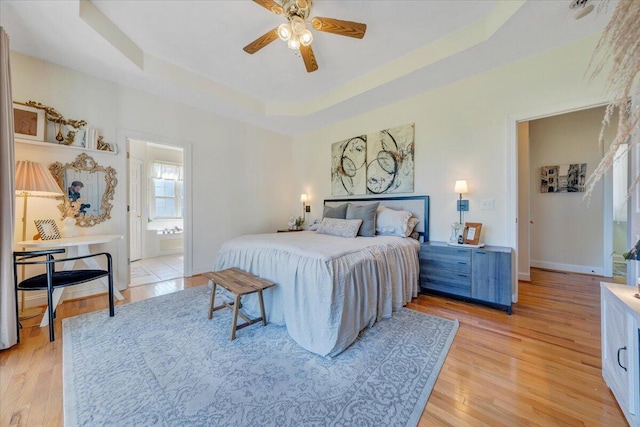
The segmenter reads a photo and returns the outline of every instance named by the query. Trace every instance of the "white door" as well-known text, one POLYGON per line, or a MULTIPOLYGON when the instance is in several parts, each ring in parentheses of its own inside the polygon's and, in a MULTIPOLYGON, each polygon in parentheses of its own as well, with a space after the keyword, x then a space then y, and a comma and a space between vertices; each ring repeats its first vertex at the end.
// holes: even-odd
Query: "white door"
POLYGON ((517 251, 517 280, 531 281, 530 268, 530 235, 533 222, 530 216, 530 191, 531 183, 530 166, 529 121, 518 122, 517 127, 518 151, 518 192, 517 196, 518 204, 517 251))
POLYGON ((130 231, 129 229, 130 252, 129 257, 131 262, 141 258, 142 236, 142 213, 141 186, 142 160, 131 158, 129 162, 129 217, 130 231))

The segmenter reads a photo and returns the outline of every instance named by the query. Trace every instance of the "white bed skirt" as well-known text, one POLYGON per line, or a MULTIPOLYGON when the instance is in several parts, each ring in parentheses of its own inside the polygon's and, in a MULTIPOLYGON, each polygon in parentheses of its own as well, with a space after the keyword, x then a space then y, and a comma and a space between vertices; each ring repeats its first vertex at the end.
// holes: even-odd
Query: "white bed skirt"
MULTIPOLYGON (((305 349, 323 356, 334 356, 345 350, 355 340, 362 329, 372 326, 376 321, 386 318, 417 296, 419 275, 418 251, 420 246, 415 240, 392 237, 382 237, 349 239, 348 250, 340 246, 344 238, 320 235, 312 232, 301 232, 244 236, 224 244, 218 255, 215 270, 236 267, 273 282, 278 285, 264 291, 265 308, 268 321, 281 325, 286 325, 289 335, 305 349), (333 254, 327 253, 327 248, 333 246, 339 248, 333 254), (313 241, 318 241, 320 250, 314 250, 313 241), (353 247, 356 241, 362 247, 357 250, 353 247)), ((243 309, 251 316, 259 316, 260 310, 256 293, 242 298, 243 309)))

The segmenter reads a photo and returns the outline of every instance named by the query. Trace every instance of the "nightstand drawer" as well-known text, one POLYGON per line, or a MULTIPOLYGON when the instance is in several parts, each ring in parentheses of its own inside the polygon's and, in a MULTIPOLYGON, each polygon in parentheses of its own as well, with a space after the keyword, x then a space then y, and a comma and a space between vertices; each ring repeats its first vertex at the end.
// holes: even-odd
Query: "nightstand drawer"
POLYGON ((470 297, 471 295, 471 275, 468 273, 452 273, 445 270, 438 270, 426 269, 423 273, 421 270, 420 279, 420 283, 422 288, 439 291, 461 296, 470 297))
POLYGON ((471 261, 470 257, 464 258, 456 258, 436 255, 430 253, 428 258, 420 257, 420 267, 421 271, 426 269, 433 270, 444 270, 450 273, 471 273, 471 261))
POLYGON ((421 255, 428 256, 437 256, 466 259, 469 260, 472 252, 468 249, 449 246, 431 246, 426 244, 422 244, 420 250, 421 255))
POLYGON ((449 247, 434 247, 422 245, 420 252, 420 268, 422 273, 428 270, 432 273, 428 275, 436 274, 445 277, 449 275, 466 274, 469 276, 471 272, 471 251, 464 249, 449 247), (440 274, 434 272, 438 270, 442 270, 440 274))

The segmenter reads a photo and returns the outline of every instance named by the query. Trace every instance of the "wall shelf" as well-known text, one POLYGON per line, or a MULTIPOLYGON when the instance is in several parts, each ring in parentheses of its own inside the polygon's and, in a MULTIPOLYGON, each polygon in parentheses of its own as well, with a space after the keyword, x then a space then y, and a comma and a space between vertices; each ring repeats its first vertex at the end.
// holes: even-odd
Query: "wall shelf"
POLYGON ((14 138, 15 143, 30 145, 38 146, 42 146, 65 150, 72 150, 89 152, 94 153, 101 153, 115 155, 117 154, 117 147, 115 147, 116 151, 110 151, 93 149, 80 146, 68 145, 61 144, 48 142, 35 141, 18 138, 14 138))

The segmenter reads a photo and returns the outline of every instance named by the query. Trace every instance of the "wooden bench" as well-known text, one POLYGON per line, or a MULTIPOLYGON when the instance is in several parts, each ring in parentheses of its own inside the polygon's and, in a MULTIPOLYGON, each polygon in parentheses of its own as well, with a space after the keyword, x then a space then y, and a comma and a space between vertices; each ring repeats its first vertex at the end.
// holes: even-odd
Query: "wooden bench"
POLYGON ((204 273, 203 275, 212 282, 212 290, 209 307, 208 318, 211 319, 213 312, 226 307, 233 311, 233 316, 230 339, 234 341, 236 330, 237 330, 255 323, 261 320, 264 327, 266 324, 266 318, 262 291, 270 287, 275 286, 275 284, 260 278, 237 268, 230 268, 221 271, 204 273), (258 292, 261 313, 261 317, 252 319, 240 312, 239 312, 241 296, 250 294, 258 292), (217 284, 235 295, 235 301, 231 303, 224 302, 220 306, 214 307, 217 284), (239 315, 247 322, 237 326, 237 318, 239 315))

